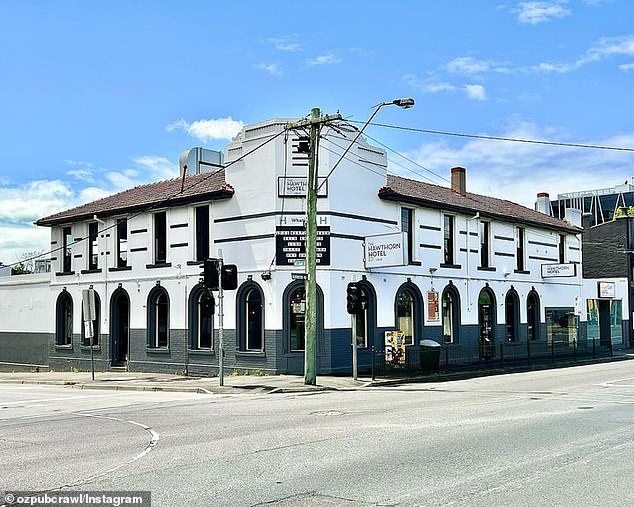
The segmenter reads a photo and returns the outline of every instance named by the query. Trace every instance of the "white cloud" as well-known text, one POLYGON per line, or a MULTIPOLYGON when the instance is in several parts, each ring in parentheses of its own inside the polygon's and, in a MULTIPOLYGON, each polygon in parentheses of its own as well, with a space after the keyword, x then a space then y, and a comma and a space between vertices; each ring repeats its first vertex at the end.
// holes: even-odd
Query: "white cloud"
MULTIPOLYGON (((440 176, 433 181, 446 187, 450 167, 460 165, 467 168, 467 187, 469 191, 511 200, 532 208, 537 192, 549 192, 553 198, 559 193, 608 187, 620 184, 631 176, 631 153, 575 148, 567 148, 511 142, 479 140, 470 140, 458 145, 444 139, 436 142, 427 142, 414 152, 407 155, 440 176)), ((557 129, 541 128, 532 123, 518 122, 497 134, 504 137, 540 139, 557 139, 566 140, 565 134, 557 129)), ((634 132, 608 138, 589 140, 590 144, 598 144, 618 146, 634 146, 634 132)), ((406 177, 413 177, 411 173, 391 164, 391 170, 396 171, 406 177)), ((422 169, 411 166, 412 171, 428 176, 422 169)))
MULTIPOLYGON (((599 39, 585 54, 573 62, 565 63, 541 63, 529 68, 530 71, 542 73, 558 73, 562 74, 574 71, 588 64, 600 61, 610 57, 625 56, 630 57, 634 56, 634 35, 629 35, 621 37, 605 38, 599 39)), ((624 69, 622 64, 618 67, 622 70, 628 70, 626 63, 624 69)))
POLYGON ((434 94, 444 92, 455 92, 460 90, 465 92, 466 97, 472 100, 477 100, 481 101, 487 99, 486 90, 484 86, 479 84, 466 84, 458 86, 448 82, 435 80, 433 76, 429 78, 421 79, 412 74, 404 75, 402 80, 408 85, 421 91, 427 94, 434 94))
POLYGON ((244 126, 243 122, 234 120, 230 117, 225 118, 201 120, 190 123, 182 119, 179 120, 166 126, 166 130, 169 132, 180 129, 185 131, 190 137, 204 142, 208 142, 214 140, 231 140, 244 126))
MULTIPOLYGON (((273 44, 278 51, 287 51, 293 53, 304 50, 299 42, 294 42, 293 40, 276 38, 271 37, 265 41, 273 44)), ((291 37, 293 39, 296 37, 291 37)))
POLYGON ((87 181, 90 182, 94 181, 93 174, 92 170, 80 169, 67 170, 66 174, 73 177, 83 181, 87 181))
POLYGON ((20 186, 8 186, 0 187, 0 223, 26 224, 34 222, 38 218, 47 214, 50 209, 60 209, 69 204, 73 195, 70 185, 60 180, 36 180, 20 186))
POLYGON ((333 54, 325 54, 317 57, 308 61, 308 64, 312 66, 319 65, 331 65, 340 63, 341 59, 333 54))
POLYGON ((50 229, 39 227, 33 225, 15 226, 4 226, 0 224, 0 261, 6 265, 12 264, 18 261, 25 252, 45 252, 50 250, 50 229))
POLYGON ((294 52, 303 51, 301 44, 282 38, 270 38, 266 41, 274 45, 275 48, 280 51, 290 52, 294 52))
POLYGON ((627 63, 629 64, 625 64, 619 65, 619 69, 623 71, 634 71, 634 63, 627 63))
POLYGON ((467 97, 473 100, 483 101, 487 99, 486 93, 486 89, 482 85, 478 84, 468 84, 463 86, 467 94, 467 97))
POLYGON ((0 182, 0 260, 6 264, 15 262, 18 255, 26 251, 47 250, 50 245, 50 230, 46 228, 37 228, 32 225, 37 219, 99 199, 116 192, 149 182, 171 178, 178 176, 178 169, 176 164, 163 157, 146 155, 134 158, 132 167, 119 170, 109 170, 98 168, 91 164, 73 164, 67 161, 70 166, 92 167, 90 170, 74 169, 67 172, 71 178, 67 181, 59 180, 38 180, 19 185, 13 184, 8 180, 0 182), (84 184, 89 180, 90 185, 84 184))
POLYGON ((520 23, 537 24, 553 20, 553 19, 566 17, 570 14, 570 10, 566 8, 567 0, 557 0, 553 1, 536 1, 520 2, 511 12, 517 14, 520 23))
POLYGON ((492 61, 475 59, 475 58, 469 56, 465 57, 459 57, 452 60, 445 65, 447 72, 454 74, 461 74, 467 76, 472 76, 482 74, 491 71, 499 73, 508 73, 509 69, 504 65, 492 61))
POLYGON ((279 76, 283 74, 282 73, 280 66, 276 63, 267 64, 263 63, 261 63, 256 65, 255 66, 256 69, 261 70, 267 73, 275 76, 279 76))

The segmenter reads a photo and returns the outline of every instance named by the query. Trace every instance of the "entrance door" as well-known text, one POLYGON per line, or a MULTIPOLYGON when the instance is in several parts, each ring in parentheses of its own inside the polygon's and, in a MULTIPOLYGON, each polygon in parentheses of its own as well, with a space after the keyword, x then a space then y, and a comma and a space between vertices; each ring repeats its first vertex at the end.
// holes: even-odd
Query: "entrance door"
POLYGON ((495 302, 493 297, 489 290, 483 289, 480 294, 478 302, 478 310, 480 337, 480 358, 487 360, 494 358, 495 354, 494 336, 495 314, 495 302))
POLYGON ((610 304, 610 300, 598 300, 599 316, 599 326, 600 346, 609 346, 611 341, 611 333, 610 304))
POLYGON ((125 366, 128 359, 129 329, 129 299, 127 294, 124 290, 120 289, 113 294, 111 301, 111 327, 110 331, 111 341, 112 367, 125 366))

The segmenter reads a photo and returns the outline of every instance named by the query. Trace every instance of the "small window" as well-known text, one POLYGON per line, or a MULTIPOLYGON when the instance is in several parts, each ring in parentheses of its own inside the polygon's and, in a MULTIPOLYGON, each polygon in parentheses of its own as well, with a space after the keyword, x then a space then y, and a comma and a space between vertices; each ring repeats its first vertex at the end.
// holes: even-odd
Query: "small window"
POLYGON ((164 264, 167 260, 167 251, 166 212, 159 212, 154 214, 154 260, 155 264, 164 264))
POLYGON ((454 265, 454 217, 450 215, 444 215, 444 264, 450 265, 454 265))
POLYGON ((73 241, 71 227, 64 227, 62 231, 63 241, 63 258, 62 271, 66 273, 71 272, 72 268, 72 252, 71 245, 73 241))
POLYGON ((151 291, 148 300, 147 308, 148 316, 148 347, 153 348, 167 348, 169 344, 169 300, 167 292, 161 287, 157 287, 151 291))
POLYGON ((196 261, 203 261, 209 257, 209 244, 210 234, 209 211, 209 205, 195 208, 195 219, 196 241, 196 261))
POLYGON ((524 263, 525 253, 525 229, 521 227, 516 227, 516 235, 515 239, 516 243, 516 269, 519 271, 524 271, 525 267, 525 261, 524 263))
POLYGON ((89 224, 88 259, 88 270, 98 270, 98 257, 99 253, 98 244, 98 222, 91 222, 89 224))
POLYGON ((127 237, 127 219, 117 219, 117 267, 122 268, 127 267, 128 252, 127 237))
POLYGON ((67 291, 63 291, 57 299, 56 312, 56 345, 61 346, 68 346, 72 345, 73 327, 73 303, 72 298, 67 291))
POLYGON ((490 222, 480 222, 480 263, 481 267, 490 267, 490 257, 489 253, 490 243, 490 222))
POLYGON ((558 249, 558 253, 559 263, 565 263, 566 261, 566 237, 564 234, 560 234, 559 237, 558 249))
POLYGON ((407 243, 407 262, 410 264, 415 261, 414 254, 416 244, 415 233, 415 229, 414 210, 409 208, 401 208, 401 230, 405 235, 407 243))

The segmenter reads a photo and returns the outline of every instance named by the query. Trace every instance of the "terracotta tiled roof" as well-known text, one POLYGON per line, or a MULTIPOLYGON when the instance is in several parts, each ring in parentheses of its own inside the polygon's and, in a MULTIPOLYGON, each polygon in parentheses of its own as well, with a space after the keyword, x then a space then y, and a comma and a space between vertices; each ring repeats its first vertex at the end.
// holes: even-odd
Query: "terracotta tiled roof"
POLYGON ((387 185, 379 190, 379 197, 388 200, 407 202, 424 206, 474 214, 480 212, 482 216, 501 219, 508 221, 533 225, 574 233, 578 233, 583 230, 561 220, 544 214, 510 201, 472 193, 467 193, 463 196, 447 187, 431 184, 392 175, 387 176, 387 185))
POLYGON ((182 178, 180 177, 135 187, 104 198, 75 207, 37 220, 36 225, 47 226, 90 218, 96 215, 101 218, 106 216, 137 211, 160 205, 171 206, 184 204, 197 201, 230 198, 234 192, 233 188, 225 182, 225 172, 223 168, 215 173, 204 173, 185 177, 184 192, 181 193, 182 178))

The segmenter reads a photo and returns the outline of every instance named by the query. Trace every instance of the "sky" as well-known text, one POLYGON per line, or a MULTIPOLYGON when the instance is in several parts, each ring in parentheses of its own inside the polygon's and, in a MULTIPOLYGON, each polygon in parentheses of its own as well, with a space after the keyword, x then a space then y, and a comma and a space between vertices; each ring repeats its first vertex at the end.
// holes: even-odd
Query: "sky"
MULTIPOLYGON (((410 110, 383 107, 374 121, 384 124, 418 129, 634 148, 634 3, 630 0, 510 0, 324 1, 309 3, 280 0, 275 2, 107 0, 0 0, 0 262, 14 263, 26 253, 45 251, 50 244, 49 229, 32 225, 39 218, 139 184, 178 176, 178 154, 195 145, 221 150, 243 125, 273 118, 300 118, 317 106, 325 113, 338 112, 353 121, 364 122, 372 113, 374 104, 400 97, 413 97, 417 105, 410 110)), ((452 165, 467 168, 467 190, 508 199, 532 207, 537 192, 557 193, 614 186, 634 177, 634 153, 481 140, 373 126, 366 129, 370 142, 388 147, 391 173, 446 186, 452 165)))

